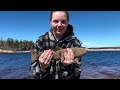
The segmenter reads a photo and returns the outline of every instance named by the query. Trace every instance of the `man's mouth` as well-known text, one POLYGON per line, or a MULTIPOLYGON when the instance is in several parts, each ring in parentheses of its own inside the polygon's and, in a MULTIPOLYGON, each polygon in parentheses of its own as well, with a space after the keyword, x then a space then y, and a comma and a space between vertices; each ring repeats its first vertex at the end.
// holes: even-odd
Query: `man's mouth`
POLYGON ((63 30, 61 29, 56 29, 59 30, 63 30))
POLYGON ((61 32, 63 30, 61 29, 57 29, 58 32, 61 32))

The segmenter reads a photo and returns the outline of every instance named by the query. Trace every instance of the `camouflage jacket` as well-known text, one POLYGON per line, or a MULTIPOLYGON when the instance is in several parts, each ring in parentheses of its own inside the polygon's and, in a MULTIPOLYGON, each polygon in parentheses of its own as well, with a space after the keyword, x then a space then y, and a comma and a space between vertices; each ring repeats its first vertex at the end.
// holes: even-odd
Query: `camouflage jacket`
MULTIPOLYGON (((31 74, 31 76, 32 76, 37 79, 78 79, 80 78, 81 68, 80 70, 81 62, 81 57, 77 57, 75 61, 77 62, 75 63, 74 63, 66 67, 63 66, 61 62, 61 60, 55 61, 57 60, 52 60, 49 66, 45 69, 41 68, 41 65, 39 61, 37 60, 39 59, 33 60, 31 60, 30 70, 31 74)), ((58 41, 57 42, 52 32, 52 29, 48 32, 38 38, 38 39, 35 43, 35 47, 34 52, 37 54, 41 53, 45 50, 52 49, 54 51, 58 50, 60 48, 66 48, 81 47, 81 42, 75 37, 73 31, 73 27, 72 29, 70 25, 69 25, 65 33, 62 38, 58 41)))

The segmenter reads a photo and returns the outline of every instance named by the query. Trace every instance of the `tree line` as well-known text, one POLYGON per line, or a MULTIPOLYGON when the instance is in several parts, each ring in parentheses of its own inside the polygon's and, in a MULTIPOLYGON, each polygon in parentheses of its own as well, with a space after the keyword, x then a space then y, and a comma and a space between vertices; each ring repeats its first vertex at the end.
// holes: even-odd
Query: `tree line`
POLYGON ((34 42, 32 41, 23 40, 19 40, 11 38, 7 38, 7 40, 2 40, 2 38, 1 36, 0 43, 0 49, 8 50, 17 51, 27 51, 35 49, 34 48, 34 42))

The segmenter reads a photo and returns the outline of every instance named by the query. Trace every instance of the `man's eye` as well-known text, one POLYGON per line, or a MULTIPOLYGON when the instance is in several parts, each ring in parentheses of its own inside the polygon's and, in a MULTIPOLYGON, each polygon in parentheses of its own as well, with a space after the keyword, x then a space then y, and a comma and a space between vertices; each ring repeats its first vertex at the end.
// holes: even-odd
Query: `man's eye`
POLYGON ((58 20, 54 20, 53 22, 58 23, 58 20))
POLYGON ((62 23, 66 23, 66 21, 64 20, 62 21, 60 22, 62 23))

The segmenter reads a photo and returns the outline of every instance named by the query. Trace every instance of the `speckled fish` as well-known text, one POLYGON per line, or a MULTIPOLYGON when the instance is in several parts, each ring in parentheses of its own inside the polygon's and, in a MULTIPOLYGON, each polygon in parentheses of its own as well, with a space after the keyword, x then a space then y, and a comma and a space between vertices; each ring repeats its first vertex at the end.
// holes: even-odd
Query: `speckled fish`
MULTIPOLYGON (((81 57, 85 55, 87 53, 88 49, 86 48, 71 48, 76 58, 77 57, 81 57)), ((62 59, 61 58, 62 53, 64 53, 64 49, 59 49, 61 50, 54 51, 53 54, 53 59, 58 60, 62 59)), ((36 54, 36 53, 32 51, 31 54, 31 58, 34 62, 34 60, 38 60, 38 59, 41 54, 42 53, 36 54)))
MULTIPOLYGON (((71 48, 76 58, 77 57, 81 57, 87 53, 88 49, 86 48, 71 48)), ((59 49, 61 50, 57 50, 57 51, 53 53, 53 59, 57 60, 60 59, 61 59, 61 54, 64 53, 64 49, 59 49)))

